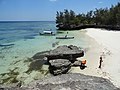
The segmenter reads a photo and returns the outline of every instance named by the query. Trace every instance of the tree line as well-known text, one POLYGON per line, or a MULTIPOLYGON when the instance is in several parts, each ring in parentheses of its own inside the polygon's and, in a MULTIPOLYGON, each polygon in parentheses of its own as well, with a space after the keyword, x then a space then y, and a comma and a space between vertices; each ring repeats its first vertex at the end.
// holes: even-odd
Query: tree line
POLYGON ((112 4, 111 8, 105 8, 95 9, 93 12, 92 10, 86 13, 86 14, 82 13, 80 14, 76 14, 73 10, 69 10, 65 9, 62 13, 61 10, 59 13, 57 10, 56 19, 56 23, 59 25, 77 25, 75 26, 80 25, 85 25, 89 24, 94 25, 107 25, 120 26, 120 3, 118 3, 118 4, 114 6, 112 4))

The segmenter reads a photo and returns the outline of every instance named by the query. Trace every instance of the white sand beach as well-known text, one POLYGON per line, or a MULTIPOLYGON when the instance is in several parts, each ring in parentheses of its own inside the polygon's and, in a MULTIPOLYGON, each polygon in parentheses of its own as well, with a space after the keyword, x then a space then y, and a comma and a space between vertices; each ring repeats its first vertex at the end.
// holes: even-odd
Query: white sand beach
POLYGON ((88 32, 86 34, 91 37, 97 42, 90 45, 90 49, 89 49, 84 58, 87 59, 87 68, 83 70, 80 70, 80 74, 81 73, 89 75, 98 76, 102 77, 107 78, 112 82, 113 82, 113 84, 119 87, 120 87, 120 62, 119 58, 120 60, 120 54, 119 56, 120 50, 120 41, 119 43, 120 36, 120 32, 118 31, 110 31, 98 29, 89 28, 91 29, 84 29, 88 32), (98 68, 101 54, 103 58, 102 66, 101 69, 98 68))

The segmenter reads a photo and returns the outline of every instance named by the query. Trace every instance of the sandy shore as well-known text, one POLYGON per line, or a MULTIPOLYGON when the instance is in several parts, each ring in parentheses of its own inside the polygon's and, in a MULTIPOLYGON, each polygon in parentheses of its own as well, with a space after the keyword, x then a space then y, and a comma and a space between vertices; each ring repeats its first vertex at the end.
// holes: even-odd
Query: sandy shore
POLYGON ((118 31, 109 31, 98 29, 94 29, 90 28, 92 29, 86 29, 87 33, 87 35, 88 35, 93 38, 97 42, 96 44, 92 44, 91 49, 86 53, 86 57, 88 60, 88 72, 94 75, 95 75, 96 72, 96 75, 101 76, 107 78, 112 82, 119 87, 120 87, 120 62, 119 58, 120 60, 120 54, 119 56, 120 50, 120 41, 119 43, 120 36, 120 32, 118 31), (101 54, 103 58, 102 68, 100 69, 98 68, 99 64, 99 58, 101 54), (90 71, 94 71, 92 72, 90 71))

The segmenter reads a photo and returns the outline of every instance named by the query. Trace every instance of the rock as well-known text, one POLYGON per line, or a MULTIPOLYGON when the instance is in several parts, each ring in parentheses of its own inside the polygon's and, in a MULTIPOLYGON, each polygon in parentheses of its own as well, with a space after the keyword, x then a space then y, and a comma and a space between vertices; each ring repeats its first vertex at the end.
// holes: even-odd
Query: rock
POLYGON ((77 60, 76 59, 76 58, 84 56, 84 51, 79 49, 77 46, 69 45, 71 46, 64 45, 62 46, 60 46, 53 50, 48 51, 40 52, 36 54, 31 58, 34 60, 46 60, 44 58, 46 57, 48 61, 54 59, 67 59, 71 61, 72 63, 77 60))
POLYGON ((115 87, 109 80, 99 77, 89 76, 81 74, 76 73, 78 74, 73 73, 75 74, 65 74, 49 78, 41 80, 39 80, 35 82, 33 82, 27 86, 26 86, 20 89, 25 90, 120 90, 120 89, 115 87))
POLYGON ((71 62, 69 60, 65 59, 53 59, 55 60, 50 60, 49 62, 50 64, 49 68, 50 72, 54 75, 64 74, 68 72, 68 71, 71 67, 71 62))
POLYGON ((0 85, 0 90, 120 90, 120 88, 115 87, 109 80, 99 77, 85 75, 77 73, 73 73, 75 74, 65 74, 57 76, 53 76, 49 78, 44 79, 31 82, 29 85, 23 86, 23 85, 20 87, 19 87, 15 85, 11 85, 3 86, 5 85, 0 85))
POLYGON ((76 60, 76 58, 84 56, 84 51, 79 49, 77 46, 69 45, 70 46, 64 45, 62 46, 60 46, 53 50, 48 51, 40 52, 36 54, 32 57, 33 61, 31 63, 29 67, 30 67, 28 71, 27 69, 27 72, 31 72, 33 70, 39 70, 39 69, 43 64, 47 64, 49 65, 49 69, 50 71, 53 75, 57 75, 65 73, 67 73, 67 72, 71 67, 71 63, 74 63, 76 60))
POLYGON ((50 65, 50 66, 58 68, 61 68, 61 66, 66 67, 70 65, 71 63, 69 60, 65 59, 53 59, 55 60, 51 60, 49 61, 50 65))
POLYGON ((65 73, 69 72, 68 71, 71 67, 71 63, 75 62, 77 60, 75 59, 84 55, 84 52, 77 47, 72 45, 68 46, 64 45, 65 46, 60 46, 55 49, 50 51, 48 55, 46 55, 47 58, 50 65, 49 67, 50 73, 54 74, 52 75, 57 75, 65 73))
POLYGON ((47 57, 48 60, 57 59, 67 59, 71 61, 72 62, 73 62, 77 59, 76 58, 84 56, 84 51, 79 49, 77 46, 69 45, 71 46, 64 45, 62 46, 60 46, 53 50, 41 52, 38 53, 33 56, 32 59, 37 60, 43 60, 44 57, 47 57))
POLYGON ((72 63, 72 66, 80 66, 81 65, 81 61, 74 61, 76 62, 72 63))
POLYGON ((84 51, 79 49, 77 46, 69 45, 71 46, 63 45, 65 46, 60 46, 55 49, 50 51, 48 55, 45 56, 49 59, 47 60, 58 59, 67 59, 71 61, 72 63, 77 60, 76 59, 76 58, 84 56, 84 51))

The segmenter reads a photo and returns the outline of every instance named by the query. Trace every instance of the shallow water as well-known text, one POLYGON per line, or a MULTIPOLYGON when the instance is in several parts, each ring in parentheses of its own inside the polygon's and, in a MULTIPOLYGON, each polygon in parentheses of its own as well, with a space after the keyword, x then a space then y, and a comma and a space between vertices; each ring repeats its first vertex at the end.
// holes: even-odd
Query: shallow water
MULTIPOLYGON (((32 56, 38 52, 49 50, 53 49, 60 45, 75 45, 84 49, 89 48, 90 39, 86 34, 85 36, 85 31, 70 31, 68 32, 68 36, 74 36, 74 38, 75 39, 63 40, 56 39, 56 36, 64 36, 67 34, 67 30, 62 33, 55 36, 40 36, 39 33, 40 32, 46 29, 51 29, 56 32, 55 22, 0 22, 0 43, 1 45, 5 45, 14 44, 9 46, 0 47, 0 82, 3 82, 3 78, 4 80, 11 76, 12 77, 16 77, 17 80, 24 80, 24 83, 28 83, 32 81, 33 80, 38 79, 44 77, 44 75, 37 71, 33 71, 28 74, 29 73, 24 73, 28 70, 30 63, 29 61, 25 62, 23 61, 29 60, 32 56), (13 73, 15 72, 19 72, 18 73, 17 75, 9 74, 1 75, 4 73, 10 73, 13 69, 13 73), (52 47, 52 44, 56 42, 60 42, 54 47, 52 47)), ((48 70, 48 66, 44 66, 43 69, 47 71, 48 70)), ((6 82, 9 83, 9 81, 6 82)), ((42 73, 44 73, 43 71, 42 73)))

